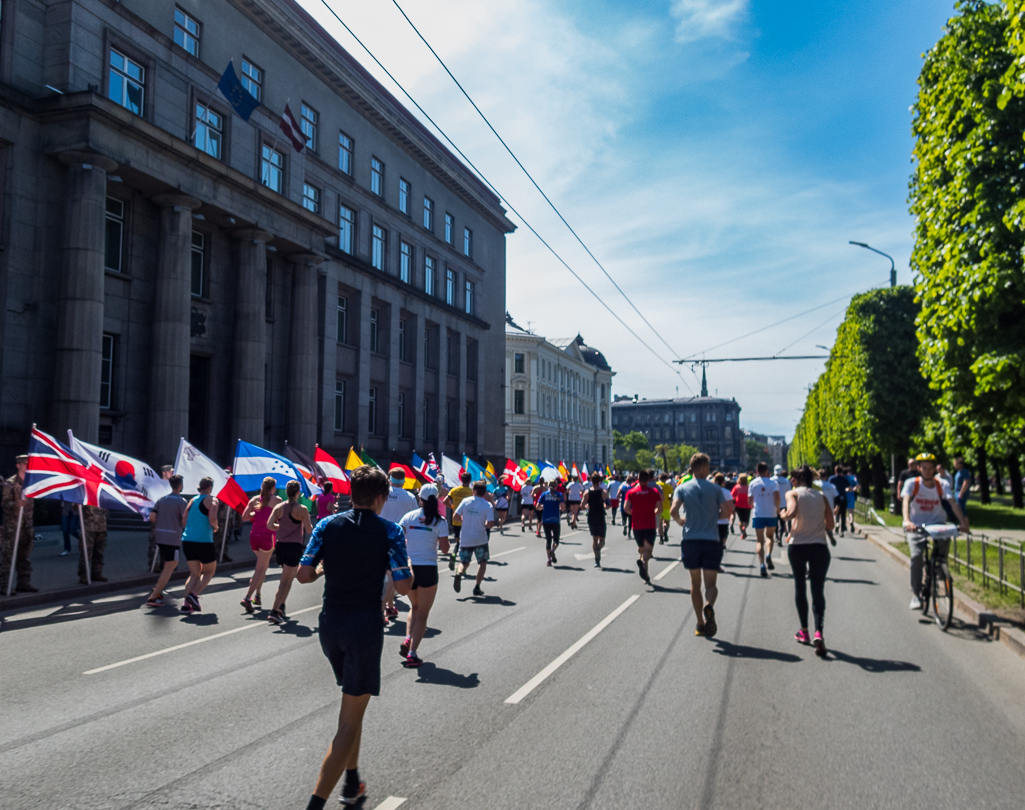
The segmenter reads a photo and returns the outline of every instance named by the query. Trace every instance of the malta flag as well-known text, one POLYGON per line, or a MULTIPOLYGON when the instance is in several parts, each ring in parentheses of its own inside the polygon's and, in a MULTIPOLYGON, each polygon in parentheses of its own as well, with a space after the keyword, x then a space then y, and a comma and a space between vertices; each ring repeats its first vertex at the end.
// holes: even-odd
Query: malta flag
POLYGON ((122 491, 125 497, 144 518, 148 518, 155 502, 165 495, 171 494, 171 488, 167 481, 161 478, 150 466, 139 460, 78 440, 69 429, 68 434, 70 449, 93 465, 101 467, 113 480, 122 491))
POLYGON ((323 472, 327 480, 331 482, 336 493, 341 494, 349 495, 351 490, 348 477, 345 472, 336 460, 329 454, 317 445, 315 451, 314 460, 319 467, 323 472))
POLYGON ((280 120, 279 125, 286 138, 290 141, 293 147, 296 152, 302 152, 306 145, 306 139, 301 130, 300 124, 295 118, 287 103, 280 120))
POLYGON ((199 482, 203 477, 210 477, 214 482, 212 491, 216 498, 237 511, 242 512, 248 503, 248 496, 230 474, 188 442, 182 437, 174 467, 176 473, 183 476, 183 494, 197 494, 199 482))

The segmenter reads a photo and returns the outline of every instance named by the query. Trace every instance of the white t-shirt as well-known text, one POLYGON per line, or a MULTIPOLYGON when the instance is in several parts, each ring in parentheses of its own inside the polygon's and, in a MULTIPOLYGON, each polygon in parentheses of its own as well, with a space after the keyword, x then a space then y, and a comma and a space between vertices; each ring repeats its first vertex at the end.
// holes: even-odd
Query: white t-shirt
POLYGON ((816 486, 821 490, 823 494, 828 500, 830 506, 835 505, 835 501, 838 496, 838 491, 834 485, 828 481, 819 480, 815 482, 816 486))
MULTIPOLYGON (((947 515, 942 507, 939 491, 936 487, 926 487, 924 482, 920 482, 917 494, 911 501, 909 507, 909 518, 912 523, 918 526, 947 522, 947 515)), ((901 498, 912 495, 916 478, 907 479, 901 492, 901 498)), ((943 498, 949 501, 953 498, 951 488, 941 479, 935 478, 934 483, 942 485, 943 498)))
POLYGON ((439 518, 432 526, 426 525, 423 510, 419 509, 408 513, 398 522, 405 535, 408 556, 412 565, 437 565, 438 540, 448 535, 448 526, 446 520, 439 518))
POLYGON ((570 482, 567 486, 567 495, 569 501, 581 501, 583 486, 578 482, 570 482))
POLYGON ((477 496, 472 496, 462 501, 454 514, 462 520, 462 526, 460 537, 460 545, 463 549, 484 545, 489 541, 485 524, 490 521, 494 521, 494 509, 491 503, 485 499, 477 496))
POLYGON ((773 494, 779 492, 776 483, 770 478, 756 477, 749 484, 749 497, 753 504, 753 517, 758 518, 773 518, 778 517, 773 494))
POLYGON ((533 485, 526 483, 521 488, 520 493, 520 502, 524 505, 532 505, 533 485))
POLYGON ((412 493, 399 487, 392 485, 388 498, 380 514, 381 518, 398 524, 405 515, 418 508, 417 499, 412 493))
POLYGON ((786 493, 792 489, 791 483, 787 477, 782 475, 776 476, 775 475, 770 479, 777 483, 776 484, 780 497, 780 509, 786 508, 786 501, 785 497, 786 493))
MULTIPOLYGON (((724 497, 725 501, 729 502, 733 502, 732 494, 730 489, 723 487, 722 490, 724 497)), ((725 518, 721 518, 717 521, 719 525, 729 525, 730 521, 729 517, 725 518)))
POLYGON ((614 479, 608 486, 608 490, 609 498, 613 500, 618 500, 620 490, 624 483, 614 479))

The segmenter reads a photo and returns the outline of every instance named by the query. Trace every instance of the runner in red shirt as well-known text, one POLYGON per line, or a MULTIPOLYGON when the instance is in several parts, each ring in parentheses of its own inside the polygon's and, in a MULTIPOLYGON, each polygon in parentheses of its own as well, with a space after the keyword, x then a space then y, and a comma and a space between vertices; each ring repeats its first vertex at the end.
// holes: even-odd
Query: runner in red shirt
POLYGON ((652 555, 656 536, 657 518, 662 513, 663 491, 650 483, 651 476, 650 471, 640 471, 638 484, 628 490, 624 498, 624 511, 630 516, 635 540, 639 550, 639 557, 637 564, 641 578, 649 585, 648 562, 652 555))

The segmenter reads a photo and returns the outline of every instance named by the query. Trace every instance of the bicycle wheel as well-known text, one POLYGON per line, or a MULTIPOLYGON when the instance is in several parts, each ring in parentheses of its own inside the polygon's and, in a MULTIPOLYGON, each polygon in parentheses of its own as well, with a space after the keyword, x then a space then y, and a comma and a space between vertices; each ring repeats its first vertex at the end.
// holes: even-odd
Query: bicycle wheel
POLYGON ((947 564, 944 560, 936 560, 933 565, 933 584, 932 591, 936 622, 945 632, 950 626, 952 621, 954 602, 954 591, 952 579, 947 564))

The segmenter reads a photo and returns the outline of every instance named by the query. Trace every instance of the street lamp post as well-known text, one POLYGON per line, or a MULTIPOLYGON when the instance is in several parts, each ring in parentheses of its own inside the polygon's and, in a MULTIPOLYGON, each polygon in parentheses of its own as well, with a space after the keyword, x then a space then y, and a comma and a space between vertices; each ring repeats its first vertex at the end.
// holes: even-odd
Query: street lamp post
POLYGON ((890 277, 890 284, 891 288, 896 287, 896 277, 895 264, 893 258, 889 255, 879 250, 872 247, 866 243, 850 240, 849 244, 859 246, 881 255, 890 260, 891 264, 890 277))

